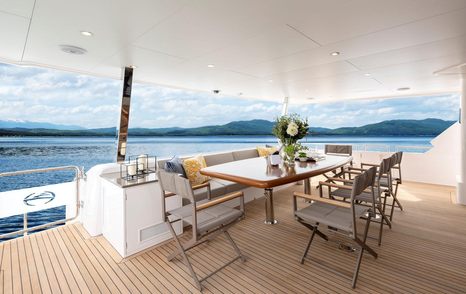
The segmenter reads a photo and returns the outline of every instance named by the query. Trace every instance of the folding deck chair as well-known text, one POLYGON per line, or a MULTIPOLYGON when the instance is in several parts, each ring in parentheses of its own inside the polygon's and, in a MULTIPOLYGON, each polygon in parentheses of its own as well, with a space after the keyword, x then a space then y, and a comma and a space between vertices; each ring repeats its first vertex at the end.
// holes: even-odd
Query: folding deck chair
POLYGON ((190 274, 194 280, 197 288, 202 291, 201 282, 240 258, 244 263, 245 258, 236 244, 229 234, 228 229, 239 221, 244 218, 244 197, 243 192, 237 192, 215 198, 214 200, 206 199, 198 202, 194 201, 194 197, 193 190, 188 180, 175 173, 171 173, 160 170, 157 173, 162 192, 162 205, 165 221, 176 243, 177 250, 167 257, 169 261, 181 254, 184 263, 188 269, 190 274), (232 259, 214 271, 201 278, 196 274, 187 256, 187 251, 209 240, 213 239, 222 234, 225 236, 235 251, 237 255, 232 259), (175 232, 172 224, 178 221, 182 221, 184 225, 191 226, 192 236, 190 240, 183 245, 175 232), (177 195, 190 203, 176 209, 170 211, 166 211, 165 198, 177 195), (229 207, 223 204, 225 202, 236 198, 240 198, 240 205, 239 209, 229 207))
MULTIPOLYGON (((391 172, 392 158, 386 158, 381 161, 376 174, 376 179, 374 184, 376 193, 375 200, 375 211, 373 211, 375 217, 372 220, 372 222, 380 223, 378 242, 379 247, 381 245, 383 228, 384 224, 388 225, 391 229, 391 222, 385 212, 387 199, 390 195, 389 191, 382 190, 381 183, 385 177, 391 177, 391 172)), ((320 197, 323 197, 323 187, 327 185, 329 198, 341 200, 345 201, 351 198, 351 191, 340 187, 334 184, 326 182, 319 182, 322 187, 320 191, 320 197)), ((374 205, 371 192, 366 190, 355 198, 358 203, 371 207, 374 205)), ((340 182, 344 184, 353 184, 354 181, 346 178, 335 178, 328 178, 335 183, 340 182)), ((355 168, 349 170, 357 170, 356 174, 360 174, 366 170, 355 168)))
POLYGON ((294 215, 298 222, 307 228, 312 232, 300 262, 303 264, 309 250, 311 244, 316 234, 328 242, 328 237, 323 232, 319 230, 319 226, 329 226, 343 233, 359 245, 360 250, 352 279, 352 287, 355 288, 361 263, 363 252, 367 251, 375 258, 377 258, 377 253, 369 247, 366 243, 369 227, 375 206, 374 184, 377 168, 373 167, 368 170, 355 177, 352 186, 338 185, 343 189, 347 189, 351 191, 350 203, 319 197, 298 192, 294 192, 293 201, 294 215), (371 208, 357 204, 355 199, 367 189, 370 189, 373 200, 371 208), (366 222, 364 232, 362 238, 358 235, 357 222, 362 217, 366 217, 366 222), (303 198, 311 201, 310 206, 297 210, 297 198, 303 198))

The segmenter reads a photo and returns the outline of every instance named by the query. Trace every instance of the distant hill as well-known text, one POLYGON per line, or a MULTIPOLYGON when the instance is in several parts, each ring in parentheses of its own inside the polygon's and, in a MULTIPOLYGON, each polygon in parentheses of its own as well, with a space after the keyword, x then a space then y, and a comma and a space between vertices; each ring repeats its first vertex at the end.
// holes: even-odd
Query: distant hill
MULTIPOLYGON (((429 118, 422 120, 394 120, 384 121, 359 127, 346 127, 333 129, 317 127, 311 127, 309 133, 312 135, 325 135, 332 136, 336 135, 347 136, 437 136, 455 122, 429 118)), ((156 128, 152 129, 146 128, 130 128, 129 133, 130 136, 197 136, 220 135, 272 135, 273 122, 265 120, 252 120, 248 121, 236 121, 221 125, 216 125, 191 128, 156 128)), ((0 128, 0 136, 117 136, 116 128, 87 129, 63 130, 59 129, 39 128, 0 128)))
POLYGON ((65 125, 49 123, 39 122, 22 121, 16 120, 0 120, 0 129, 22 128, 23 129, 41 129, 64 130, 82 130, 86 128, 74 125, 65 125))
POLYGON ((436 136, 452 125, 455 121, 446 121, 439 119, 428 118, 423 120, 394 120, 384 121, 359 127, 347 127, 334 129, 329 132, 330 135, 363 136, 436 136))

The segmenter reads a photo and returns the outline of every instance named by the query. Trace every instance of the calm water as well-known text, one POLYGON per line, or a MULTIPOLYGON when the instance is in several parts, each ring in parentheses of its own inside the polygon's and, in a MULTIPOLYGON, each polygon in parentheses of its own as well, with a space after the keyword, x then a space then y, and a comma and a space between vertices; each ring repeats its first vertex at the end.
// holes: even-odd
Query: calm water
MULTIPOLYGON (((12 171, 69 165, 83 166, 86 171, 94 165, 115 161, 115 138, 73 137, 0 137, 0 172, 12 171)), ((276 139, 271 136, 216 136, 214 137, 137 137, 129 139, 127 154, 131 155, 144 154, 155 155, 159 157, 246 148, 267 144, 276 144, 276 139)), ((430 145, 431 137, 375 137, 311 136, 302 141, 306 144, 321 149, 325 143, 353 144, 355 150, 392 151, 399 150, 424 152, 430 145), (418 146, 422 149, 400 146, 418 146)), ((72 172, 57 172, 52 173, 10 177, 0 177, 0 191, 5 191, 63 182, 72 180, 74 176, 72 172)), ((57 208, 46 211, 28 214, 29 225, 34 226, 45 221, 50 221, 64 218, 64 208, 57 208)), ((22 228, 22 216, 0 219, 0 233, 12 231, 22 228)))

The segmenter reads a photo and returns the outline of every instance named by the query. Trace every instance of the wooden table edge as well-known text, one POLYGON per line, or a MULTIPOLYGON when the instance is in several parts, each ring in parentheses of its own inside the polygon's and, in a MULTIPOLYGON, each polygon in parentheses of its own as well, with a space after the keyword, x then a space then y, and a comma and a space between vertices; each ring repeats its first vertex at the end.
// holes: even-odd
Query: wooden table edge
POLYGON ((347 164, 353 160, 352 156, 348 156, 345 162, 337 163, 324 169, 321 169, 304 173, 284 178, 280 178, 266 181, 255 180, 248 178, 238 176, 234 176, 217 172, 210 171, 206 171, 205 168, 200 170, 200 174, 214 178, 231 181, 253 187, 267 189, 299 181, 331 171, 341 167, 347 164))

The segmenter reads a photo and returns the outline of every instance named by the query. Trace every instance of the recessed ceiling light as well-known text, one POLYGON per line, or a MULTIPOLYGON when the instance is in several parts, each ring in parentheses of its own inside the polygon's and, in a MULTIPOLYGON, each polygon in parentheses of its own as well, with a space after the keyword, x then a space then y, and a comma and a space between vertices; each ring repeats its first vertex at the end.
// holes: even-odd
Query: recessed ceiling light
POLYGON ((212 64, 208 64, 207 67, 209 68, 213 68, 216 66, 212 64))
POLYGON ((271 79, 269 80, 267 81, 271 83, 274 81, 271 79))
POLYGON ((340 55, 340 52, 336 51, 334 52, 333 52, 329 55, 336 56, 340 55))
POLYGON ((81 33, 80 31, 81 35, 88 37, 94 36, 93 35, 93 33, 89 31, 81 31, 81 33))
POLYGON ((410 90, 410 87, 401 87, 396 90, 398 91, 405 91, 410 90))
POLYGON ((59 45, 60 49, 64 52, 70 54, 78 55, 82 55, 88 52, 87 51, 87 50, 83 48, 71 45, 59 45))
POLYGON ((372 75, 370 73, 366 73, 365 72, 364 76, 368 77, 372 75))

